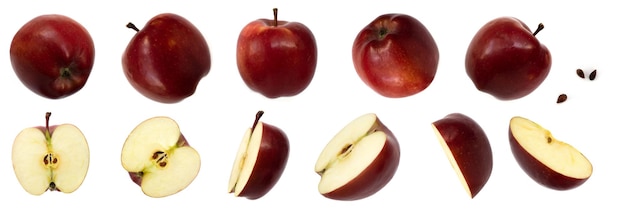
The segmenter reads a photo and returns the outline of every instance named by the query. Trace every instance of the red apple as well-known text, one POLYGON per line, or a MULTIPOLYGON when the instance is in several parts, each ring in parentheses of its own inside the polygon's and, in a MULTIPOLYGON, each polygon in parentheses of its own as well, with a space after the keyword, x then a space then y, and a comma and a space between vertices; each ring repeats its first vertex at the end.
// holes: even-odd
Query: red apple
POLYGON ((399 165, 400 155, 399 143, 394 135, 380 120, 377 115, 370 113, 356 118, 335 135, 321 152, 315 166, 315 172, 321 176, 318 186, 319 192, 325 197, 337 200, 356 200, 368 197, 376 193, 386 186, 392 179, 399 165))
POLYGON ((541 23, 534 33, 519 19, 511 17, 500 17, 485 24, 476 34, 471 41, 467 50, 465 64, 467 74, 478 90, 489 94, 501 100, 511 100, 521 98, 531 93, 546 79, 551 67, 551 55, 547 47, 539 42, 535 35, 544 28, 541 23))
POLYGON ((546 187, 557 190, 565 190, 572 189, 581 185, 588 180, 592 174, 593 168, 589 160, 579 151, 572 145, 559 140, 554 137, 551 132, 540 125, 526 118, 516 116, 510 119, 509 128, 509 140, 512 152, 519 165, 528 176, 538 183, 546 187))
POLYGON ((95 52, 94 43, 88 31, 76 21, 64 15, 48 14, 35 17, 20 28, 14 36, 10 46, 10 56, 11 64, 18 78, 28 89, 41 96, 51 99, 59 99, 72 95, 84 87, 90 75, 94 62, 95 52))
POLYGON ((428 87, 434 79, 438 67, 439 55, 437 44, 426 27, 419 21, 413 17, 403 14, 384 14, 375 19, 361 30, 354 41, 352 51, 353 63, 357 73, 364 83, 382 96, 394 98, 405 97, 419 93, 428 87))
POLYGON ((317 62, 317 45, 313 34, 309 28, 302 23, 277 20, 277 9, 274 8, 274 19, 257 19, 243 27, 238 38, 236 54, 237 66, 244 83, 252 90, 259 93, 268 98, 273 98, 294 96, 305 90, 313 79, 317 62))
POLYGON ((188 20, 178 15, 170 13, 162 13, 149 20, 141 30, 131 23, 126 26, 137 31, 127 46, 123 54, 122 61, 123 70, 130 84, 139 92, 152 100, 164 103, 174 103, 179 102, 194 94, 201 79, 207 75, 211 66, 211 59, 208 44, 201 32, 188 20))
POLYGON ((228 186, 228 191, 239 197, 245 197, 249 199, 257 199, 262 197, 268 193, 279 180, 286 166, 290 149, 288 137, 280 128, 260 121, 263 111, 259 111, 251 128, 247 129, 239 147, 232 169, 228 186))
POLYGON ((489 180, 493 166, 493 158, 491 146, 488 137, 480 125, 474 120, 468 116, 460 113, 452 113, 432 123, 432 126, 451 164, 467 193, 472 199, 478 194, 489 180))

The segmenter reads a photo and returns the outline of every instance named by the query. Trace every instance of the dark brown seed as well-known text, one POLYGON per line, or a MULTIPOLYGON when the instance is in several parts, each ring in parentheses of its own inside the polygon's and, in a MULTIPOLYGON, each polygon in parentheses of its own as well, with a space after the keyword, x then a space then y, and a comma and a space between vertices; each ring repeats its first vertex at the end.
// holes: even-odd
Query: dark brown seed
POLYGON ((590 80, 594 80, 596 77, 596 70, 594 70, 590 73, 589 78, 590 80))
POLYGON ((561 103, 567 100, 567 95, 565 94, 560 94, 558 97, 556 102, 559 103, 561 103))
POLYGON ((576 73, 580 78, 585 78, 584 73, 582 69, 578 69, 577 68, 576 73))

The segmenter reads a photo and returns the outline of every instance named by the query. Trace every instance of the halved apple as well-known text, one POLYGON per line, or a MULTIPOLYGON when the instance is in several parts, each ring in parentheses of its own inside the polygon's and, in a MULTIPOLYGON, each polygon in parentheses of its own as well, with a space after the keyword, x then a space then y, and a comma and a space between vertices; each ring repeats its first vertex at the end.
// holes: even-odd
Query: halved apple
POLYGON ((376 193, 389 183, 393 177, 399 165, 400 153, 399 143, 394 135, 380 120, 376 114, 368 113, 357 118, 348 124, 331 139, 319 156, 315 166, 315 172, 321 176, 318 189, 321 194, 328 198, 338 200, 356 200, 368 197, 376 193))
POLYGON ((89 167, 90 157, 88 144, 84 135, 75 125, 69 124, 54 125, 50 126, 49 121, 51 113, 47 112, 45 116, 45 126, 32 127, 24 129, 17 135, 14 141, 12 149, 12 161, 15 175, 23 188, 29 193, 33 195, 40 195, 47 191, 59 191, 65 193, 71 193, 78 189, 84 181, 89 167))
POLYGON ((447 157, 466 191, 471 198, 474 198, 482 189, 490 178, 493 166, 493 157, 490 143, 486 134, 482 128, 478 123, 468 116, 460 113, 452 113, 436 121, 431 124, 440 143, 447 157))
POLYGON ((228 187, 228 192, 240 197, 245 197, 249 199, 257 199, 267 194, 279 180, 286 166, 289 154, 290 147, 288 137, 280 128, 260 121, 263 111, 258 111, 252 127, 247 129, 237 152, 230 176, 228 187))
POLYGON ((509 126, 509 140, 512 152, 516 160, 525 173, 538 183, 546 187, 558 190, 568 190, 582 185, 592 174, 593 168, 591 163, 584 155, 571 145, 562 141, 556 139, 551 132, 540 125, 524 117, 516 116, 511 118, 509 126))
POLYGON ((172 119, 168 117, 161 116, 148 119, 142 122, 131 131, 123 146, 121 154, 121 162, 124 169, 128 171, 133 182, 140 186, 144 194, 151 197, 165 197, 179 192, 186 188, 196 177, 200 168, 200 155, 194 148, 190 146, 181 132, 178 124, 172 119))

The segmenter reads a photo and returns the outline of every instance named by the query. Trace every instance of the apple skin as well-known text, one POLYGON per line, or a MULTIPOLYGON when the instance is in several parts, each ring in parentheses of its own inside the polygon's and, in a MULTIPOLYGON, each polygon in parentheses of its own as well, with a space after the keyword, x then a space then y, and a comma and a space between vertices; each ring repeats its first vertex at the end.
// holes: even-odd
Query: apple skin
POLYGON ((538 183, 546 187, 557 190, 569 190, 579 186, 586 182, 588 178, 582 179, 574 178, 563 175, 549 168, 531 155, 516 141, 509 127, 508 135, 509 133, 509 141, 512 153, 522 170, 531 178, 538 183))
POLYGON ((473 198, 481 191, 488 181, 491 175, 493 167, 493 156, 491 146, 488 137, 480 125, 474 120, 468 116, 460 113, 452 113, 432 123, 448 146, 468 186, 470 197, 473 198))
POLYGON ((372 130, 372 132, 377 131, 385 132, 387 139, 381 152, 371 164, 350 182, 339 188, 331 192, 323 194, 322 195, 327 198, 336 200, 349 201, 363 199, 376 193, 386 186, 394 176, 399 165, 400 157, 400 146, 397 139, 390 129, 378 119, 376 125, 372 130))
POLYGON ((209 74, 211 66, 211 58, 208 44, 201 32, 188 20, 178 15, 170 13, 162 13, 151 18, 142 29, 138 29, 129 23, 128 27, 136 30, 137 32, 127 45, 122 58, 122 64, 125 75, 132 86, 139 92, 148 98, 161 103, 177 103, 194 94, 201 79, 209 74))
POLYGON ((263 123, 263 133, 261 145, 252 173, 245 187, 242 191, 239 196, 253 200, 264 196, 273 188, 280 178, 286 166, 289 154, 289 141, 285 133, 278 127, 265 123, 263 123))
POLYGON ((247 24, 241 31, 237 41, 236 57, 237 65, 240 75, 244 82, 251 90, 259 93, 268 98, 288 97, 298 95, 310 85, 315 73, 317 62, 317 47, 316 40, 311 30, 303 24, 298 22, 276 20, 276 9, 274 9, 274 20, 268 19, 257 19, 247 24))
POLYGON ((363 82, 382 96, 393 98, 405 97, 419 93, 428 87, 434 79, 438 67, 439 57, 438 47, 434 39, 426 27, 419 21, 413 17, 403 14, 385 14, 378 17, 360 31, 353 43, 352 53, 353 63, 357 73, 363 82))
POLYGON ((501 100, 511 100, 521 98, 533 92, 546 78, 550 71, 552 60, 551 55, 546 46, 540 43, 528 26, 518 19, 511 17, 499 17, 487 23, 481 27, 471 41, 466 53, 465 64, 466 72, 478 90, 489 94, 501 100))
POLYGON ((10 56, 11 64, 19 80, 31 91, 43 97, 51 99, 61 99, 76 93, 84 87, 90 75, 94 64, 95 52, 94 42, 89 33, 81 24, 69 17, 57 14, 46 14, 34 18, 21 27, 13 37, 10 47, 10 56))

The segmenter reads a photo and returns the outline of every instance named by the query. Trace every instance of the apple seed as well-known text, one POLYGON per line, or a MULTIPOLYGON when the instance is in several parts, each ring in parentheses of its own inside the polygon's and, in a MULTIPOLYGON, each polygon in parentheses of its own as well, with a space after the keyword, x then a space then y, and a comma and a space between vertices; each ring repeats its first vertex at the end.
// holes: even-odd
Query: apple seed
POLYGON ((576 73, 579 77, 584 79, 585 78, 584 73, 585 72, 581 69, 577 69, 576 72, 576 73))
POLYGON ((167 153, 166 153, 162 151, 158 151, 154 153, 153 152, 152 159, 161 167, 165 167, 167 164, 167 153))
POLYGON ((561 103, 567 100, 567 95, 565 94, 560 94, 558 97, 556 102, 559 103, 561 103))
POLYGON ((589 78, 591 80, 595 80, 596 76, 596 70, 594 70, 590 73, 589 78))

